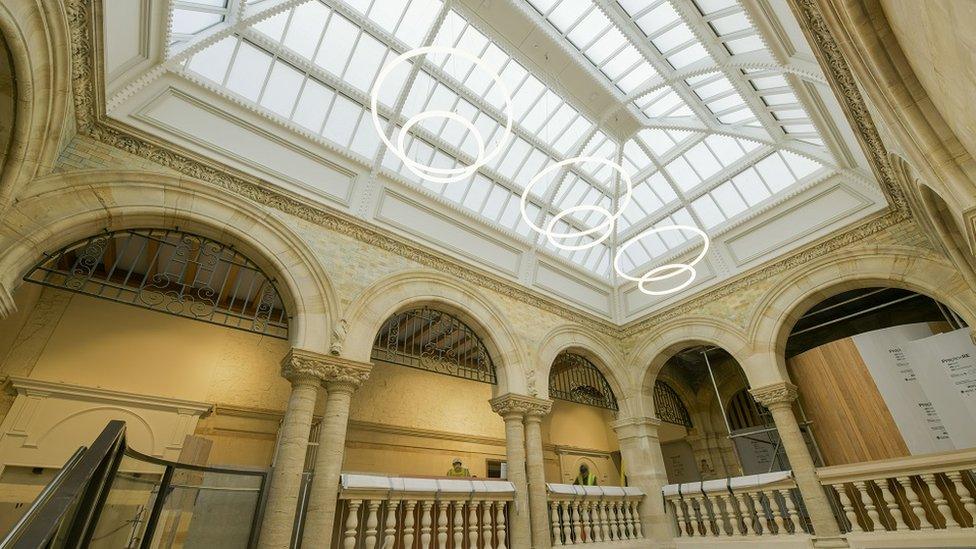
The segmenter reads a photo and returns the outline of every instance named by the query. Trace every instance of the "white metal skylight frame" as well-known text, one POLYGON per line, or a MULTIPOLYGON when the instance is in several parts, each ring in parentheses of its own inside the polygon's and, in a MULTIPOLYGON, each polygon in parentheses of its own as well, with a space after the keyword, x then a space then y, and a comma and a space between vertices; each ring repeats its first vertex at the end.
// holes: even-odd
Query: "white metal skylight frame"
MULTIPOLYGON (((173 0, 173 22, 179 10, 219 12, 221 19, 195 31, 169 35, 175 47, 169 65, 187 78, 253 104, 264 115, 389 176, 414 185, 600 277, 608 278, 614 246, 643 230, 666 223, 695 225, 709 231, 723 229, 789 189, 839 173, 804 105, 780 70, 740 60, 771 57, 738 0, 524 0, 526 12, 534 13, 579 54, 579 61, 604 77, 619 100, 618 109, 630 110, 645 127, 626 140, 607 134, 558 93, 558 82, 541 81, 514 52, 505 52, 450 3, 439 0, 173 0), (442 185, 422 181, 382 147, 369 122, 368 93, 380 67, 405 50, 431 44, 465 49, 494 65, 511 89, 516 109, 513 135, 502 154, 464 182, 442 185), (573 252, 557 249, 523 223, 517 213, 519 196, 530 176, 555 161, 582 154, 617 160, 632 173, 635 199, 623 213, 611 238, 592 249, 573 252), (756 166, 788 158, 789 185, 767 182, 756 166), (200 69, 201 59, 229 50, 228 70, 219 76, 200 69), (247 72, 235 76, 235 60, 242 54, 249 59, 247 72), (315 5, 322 15, 298 13, 315 5), (578 13, 558 11, 568 4, 577 7, 578 13), (318 58, 323 48, 330 53, 327 60, 318 58), (328 106, 314 114, 311 104, 328 106), (295 24, 304 30, 292 36, 295 24)), ((416 112, 433 108, 454 111, 473 121, 489 142, 497 134, 504 116, 500 99, 484 86, 490 82, 463 60, 433 58, 417 63, 410 61, 394 72, 380 96, 381 118, 399 125, 416 112)), ((558 172, 529 203, 538 225, 544 225, 560 210, 582 204, 599 204, 612 210, 620 192, 618 178, 607 168, 583 165, 558 172)), ((430 118, 414 127, 405 143, 414 160, 446 167, 471 164, 475 155, 474 141, 455 125, 430 118)), ((677 252, 687 243, 680 233, 670 230, 628 250, 622 263, 631 270, 677 252)), ((600 221, 593 213, 570 216, 556 226, 556 231, 588 229, 600 221)))

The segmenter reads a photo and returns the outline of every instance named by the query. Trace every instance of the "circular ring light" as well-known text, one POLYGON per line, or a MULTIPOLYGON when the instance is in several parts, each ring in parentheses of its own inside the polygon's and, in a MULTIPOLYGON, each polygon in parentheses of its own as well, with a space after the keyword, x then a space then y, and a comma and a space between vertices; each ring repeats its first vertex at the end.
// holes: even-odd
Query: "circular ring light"
POLYGON ((611 235, 616 221, 623 213, 632 199, 633 187, 631 179, 622 166, 612 161, 603 158, 588 156, 581 156, 566 159, 548 166, 533 177, 524 188, 521 198, 520 211, 523 219, 528 226, 535 231, 545 235, 550 244, 560 249, 571 251, 583 250, 598 245, 611 235), (626 189, 625 193, 619 202, 616 212, 611 213, 608 209, 598 205, 578 205, 557 212, 545 227, 539 227, 527 212, 530 191, 548 174, 570 164, 578 164, 592 162, 607 166, 619 173, 626 189), (577 231, 555 232, 554 227, 559 221, 572 214, 581 211, 596 213, 604 217, 602 222, 590 228, 577 231), (577 238, 601 232, 600 236, 584 244, 569 245, 557 241, 577 238))
POLYGON ((426 46, 407 51, 396 57, 381 70, 370 93, 370 107, 373 124, 381 140, 404 164, 409 170, 419 177, 432 182, 445 184, 465 180, 501 153, 512 132, 514 107, 508 88, 497 73, 483 60, 464 50, 440 46, 426 46), (378 94, 385 80, 396 67, 407 60, 428 54, 442 54, 461 57, 475 65, 487 74, 500 89, 505 101, 506 121, 502 135, 495 147, 486 153, 484 139, 473 123, 452 112, 436 110, 422 112, 410 118, 401 129, 395 143, 385 135, 378 113, 378 94), (478 144, 478 156, 470 166, 450 168, 439 168, 419 163, 408 157, 405 148, 405 137, 416 124, 430 118, 446 118, 460 123, 473 133, 478 144))
POLYGON ((670 225, 659 227, 653 227, 637 235, 619 246, 613 262, 613 267, 618 276, 624 279, 637 282, 639 290, 648 295, 667 295, 681 291, 691 285, 697 276, 697 270, 693 267, 704 258, 709 248, 710 240, 707 233, 697 227, 685 225, 670 225), (620 259, 626 250, 641 239, 649 235, 666 231, 689 231, 701 236, 703 243, 702 249, 696 257, 687 263, 680 263, 668 264, 656 267, 639 277, 632 276, 623 271, 619 264, 620 259), (689 273, 689 278, 677 286, 664 290, 651 290, 645 287, 647 283, 671 279, 684 272, 689 273))

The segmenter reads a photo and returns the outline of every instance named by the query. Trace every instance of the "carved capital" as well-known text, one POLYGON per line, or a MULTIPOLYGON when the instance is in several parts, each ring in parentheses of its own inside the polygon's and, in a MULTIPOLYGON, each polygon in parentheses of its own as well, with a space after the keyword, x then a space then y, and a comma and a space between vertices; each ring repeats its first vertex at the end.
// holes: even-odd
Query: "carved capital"
POLYGON ((791 383, 787 382, 780 382, 770 385, 750 389, 750 392, 757 402, 770 409, 776 407, 791 406, 793 401, 797 399, 798 393, 797 387, 791 383))
POLYGON ((325 385, 331 390, 347 390, 351 392, 358 388, 368 377, 371 371, 372 364, 359 362, 334 356, 293 348, 288 353, 283 360, 281 366, 281 375, 293 383, 304 382, 312 382, 325 385))
POLYGON ((518 414, 524 416, 536 416, 541 417, 547 415, 551 410, 553 401, 529 396, 510 393, 505 394, 489 401, 494 412, 504 417, 513 414, 518 414))

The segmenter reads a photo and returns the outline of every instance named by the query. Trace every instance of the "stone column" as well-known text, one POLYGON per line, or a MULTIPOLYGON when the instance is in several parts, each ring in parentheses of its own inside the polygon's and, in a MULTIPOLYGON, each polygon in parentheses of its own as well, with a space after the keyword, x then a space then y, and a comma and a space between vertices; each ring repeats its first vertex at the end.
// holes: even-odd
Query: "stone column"
POLYGON ((290 545, 308 442, 318 388, 324 376, 317 354, 298 349, 291 349, 281 363, 281 375, 291 382, 292 389, 288 404, 279 431, 278 442, 261 529, 259 547, 263 549, 287 549, 290 545))
POLYGON ((796 386, 786 381, 751 389, 750 392, 757 401, 770 410, 782 444, 790 463, 795 481, 804 501, 815 531, 816 538, 828 543, 831 538, 838 539, 841 535, 837 521, 832 512, 826 495, 817 475, 815 466, 792 409, 792 404, 798 395, 796 386))
POLYGON ((661 420, 650 417, 634 417, 616 421, 610 424, 617 435, 623 464, 629 485, 639 488, 646 494, 639 510, 645 536, 648 540, 660 543, 668 543, 673 537, 671 522, 667 517, 661 494, 663 486, 668 483, 658 433, 661 420))
POLYGON ((531 543, 530 514, 526 466, 525 429, 523 423, 526 413, 532 406, 535 399, 527 401, 522 396, 509 393, 491 400, 490 403, 493 411, 503 417, 505 422, 506 438, 507 471, 508 479, 515 487, 516 491, 514 506, 510 512, 509 547, 529 547, 531 543))
POLYGON ((318 445, 304 526, 302 546, 328 549, 331 545, 348 420, 352 394, 367 379, 372 367, 370 363, 361 363, 333 356, 322 356, 324 372, 323 376, 327 397, 318 439, 318 445))
POLYGON ((551 545, 551 535, 544 466, 541 424, 543 417, 551 411, 552 401, 528 397, 522 397, 526 399, 527 407, 525 415, 526 461, 532 546, 535 549, 549 549, 551 545))

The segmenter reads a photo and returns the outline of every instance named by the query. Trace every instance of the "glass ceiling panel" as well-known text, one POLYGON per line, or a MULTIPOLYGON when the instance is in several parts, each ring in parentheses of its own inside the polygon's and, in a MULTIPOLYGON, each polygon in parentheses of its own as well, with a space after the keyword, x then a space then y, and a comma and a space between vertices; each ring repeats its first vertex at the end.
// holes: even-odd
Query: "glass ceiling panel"
MULTIPOLYGON (((766 49, 763 41, 737 0, 616 0, 620 7, 600 7, 595 0, 526 0, 579 54, 579 62, 592 65, 616 90, 623 108, 629 100, 647 126, 621 143, 585 116, 560 93, 560 82, 550 82, 521 57, 510 52, 456 10, 444 8, 443 0, 308 0, 245 28, 231 27, 238 17, 227 0, 172 0, 171 44, 220 29, 235 33, 192 55, 181 67, 184 74, 198 82, 226 90, 281 123, 383 169, 527 240, 591 273, 609 277, 613 246, 649 227, 680 223, 721 231, 759 206, 830 171, 819 163, 768 144, 788 137, 823 148, 824 142, 789 76, 777 70, 722 68, 730 56, 766 49), (392 152, 383 152, 366 105, 380 69, 403 51, 424 45, 425 38, 435 45, 462 49, 484 61, 504 81, 512 99, 513 131, 499 154, 466 181, 436 185, 414 175, 392 152), (618 161, 633 179, 633 199, 616 223, 616 236, 587 250, 569 251, 554 247, 525 224, 519 213, 520 192, 533 176, 554 163, 577 154, 618 161), (760 127, 777 134, 765 144, 738 137, 742 126, 760 127), (709 56, 716 69, 688 77, 678 71, 695 63, 707 67, 709 56), (634 99, 643 86, 663 78, 670 83, 634 99), (439 13, 444 20, 434 29, 439 13)), ((458 56, 433 55, 402 63, 390 75, 378 95, 384 128, 391 117, 398 124, 423 111, 444 110, 456 113, 476 126, 489 152, 502 138, 506 101, 489 74, 458 56)), ((587 203, 612 209, 619 189, 618 175, 610 168, 590 161, 556 171, 534 188, 528 214, 544 227, 559 210, 587 203)), ((467 127, 454 121, 428 117, 419 122, 404 139, 407 156, 420 163, 440 167, 467 166, 477 157, 477 141, 467 127)), ((680 250, 692 236, 668 230, 628 249, 623 265, 630 271, 680 250)), ((584 211, 563 218, 553 228, 559 232, 589 229, 604 220, 596 213, 584 211)), ((244 4, 246 14, 260 12, 263 0, 244 4)), ((562 242, 579 244, 591 241, 597 234, 562 242)))

